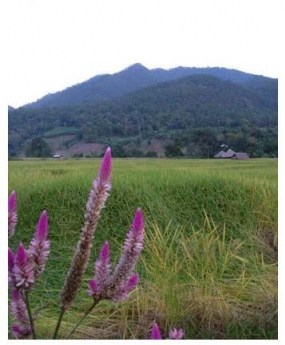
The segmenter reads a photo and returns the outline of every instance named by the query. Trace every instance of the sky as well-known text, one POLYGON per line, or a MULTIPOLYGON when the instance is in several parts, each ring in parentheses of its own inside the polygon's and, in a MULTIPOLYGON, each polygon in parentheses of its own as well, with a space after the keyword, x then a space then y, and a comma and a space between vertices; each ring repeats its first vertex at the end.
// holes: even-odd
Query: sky
POLYGON ((36 100, 49 93, 53 93, 86 80, 98 74, 115 73, 135 63, 141 63, 148 68, 163 68, 167 69, 179 66, 192 67, 223 67, 237 69, 246 72, 276 78, 280 75, 281 47, 280 43, 282 14, 281 5, 283 0, 130 0, 10 0, 1 2, 0 26, 1 44, 4 48, 1 59, 3 69, 1 75, 5 82, 2 96, 8 104, 16 108, 36 100))

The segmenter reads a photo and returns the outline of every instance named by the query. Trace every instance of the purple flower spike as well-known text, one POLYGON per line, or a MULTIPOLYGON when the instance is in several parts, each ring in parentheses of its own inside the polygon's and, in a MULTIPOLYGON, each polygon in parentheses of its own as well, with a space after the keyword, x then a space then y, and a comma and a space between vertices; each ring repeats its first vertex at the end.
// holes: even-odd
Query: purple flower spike
POLYGON ((9 272, 13 272, 12 271, 14 264, 14 255, 13 251, 9 248, 8 249, 8 268, 9 272))
POLYGON ((109 243, 106 241, 102 247, 99 255, 99 259, 96 261, 95 266, 95 279, 98 285, 98 289, 102 292, 102 291, 106 285, 109 279, 110 273, 111 272, 110 255, 109 243))
POLYGON ((23 301, 19 292, 20 291, 15 290, 13 292, 12 290, 11 306, 11 310, 13 314, 19 322, 24 323, 29 323, 28 318, 28 316, 25 302, 23 301))
POLYGON ((99 256, 100 260, 104 261, 108 261, 110 257, 110 253, 109 244, 107 240, 101 249, 99 256))
POLYGON ((183 330, 182 329, 178 329, 178 330, 175 328, 169 332, 169 338, 172 339, 182 339, 182 338, 184 334, 183 330))
POLYGON ((137 284, 139 280, 139 275, 140 274, 136 273, 134 274, 130 277, 128 282, 127 285, 127 290, 130 291, 134 289, 134 288, 137 284))
POLYGON ((29 259, 24 247, 22 243, 20 243, 15 258, 13 270, 15 280, 15 284, 17 289, 23 289, 21 288, 28 289, 34 282, 34 269, 32 264, 29 259))
POLYGON ((98 177, 99 177, 101 183, 109 183, 109 182, 111 178, 111 168, 112 164, 111 149, 112 148, 108 147, 103 158, 100 169, 98 177))
POLYGON ((13 314, 16 319, 21 325, 21 326, 17 325, 13 325, 12 328, 15 338, 20 338, 18 339, 26 338, 32 333, 31 329, 27 310, 26 305, 22 298, 21 299, 21 295, 18 290, 13 290, 12 292, 11 305, 10 303, 11 310, 13 314))
POLYGON ((139 277, 135 275, 130 278, 137 262, 140 254, 143 248, 144 230, 144 222, 141 210, 138 208, 135 215, 129 231, 126 238, 123 249, 122 255, 106 288, 108 292, 108 297, 115 301, 124 299, 128 296, 127 292, 129 291, 128 286, 129 284, 135 286, 135 281, 139 277))
MULTIPOLYGON (((77 242, 77 246, 72 259, 71 266, 66 279, 62 290, 60 294, 61 309, 66 310, 73 303, 76 294, 79 289, 79 286, 83 275, 87 267, 92 245, 94 234, 100 217, 100 213, 103 208, 111 190, 111 150, 109 147, 105 152, 97 178, 93 181, 92 186, 86 206, 85 221, 84 227, 82 229, 79 241, 77 242)), ((100 260, 98 261, 104 262, 104 260, 100 260)))
POLYGON ((9 197, 8 202, 8 210, 9 212, 13 212, 16 211, 17 204, 16 199, 16 192, 14 191, 12 191, 9 197))
POLYGON ((17 210, 16 192, 14 191, 12 191, 9 197, 8 202, 8 237, 9 237, 13 236, 17 222, 17 215, 16 208, 17 210))
POLYGON ((43 211, 39 219, 36 229, 34 237, 32 240, 28 251, 34 262, 34 274, 35 278, 38 278, 40 274, 44 271, 47 258, 49 254, 50 250, 50 243, 47 239, 48 231, 48 220, 46 211, 43 211))
POLYGON ((142 212, 140 208, 138 208, 135 215, 133 220, 132 227, 135 231, 141 231, 144 227, 144 221, 142 212))
POLYGON ((93 279, 89 281, 89 289, 87 291, 88 295, 95 298, 100 294, 99 292, 98 285, 95 279, 93 279))
POLYGON ((46 211, 44 210, 41 215, 38 222, 36 230, 35 236, 38 240, 42 241, 46 240, 48 232, 48 220, 46 211))
POLYGON ((10 286, 13 286, 14 284, 14 276, 13 271, 14 263, 15 259, 14 254, 10 248, 8 248, 8 282, 10 286))
POLYGON ((158 339, 162 339, 160 331, 158 326, 157 323, 154 323, 151 333, 150 339, 156 340, 158 339))
POLYGON ((20 326, 15 324, 16 325, 12 325, 12 328, 13 334, 16 339, 20 339, 21 337, 21 330, 20 326))

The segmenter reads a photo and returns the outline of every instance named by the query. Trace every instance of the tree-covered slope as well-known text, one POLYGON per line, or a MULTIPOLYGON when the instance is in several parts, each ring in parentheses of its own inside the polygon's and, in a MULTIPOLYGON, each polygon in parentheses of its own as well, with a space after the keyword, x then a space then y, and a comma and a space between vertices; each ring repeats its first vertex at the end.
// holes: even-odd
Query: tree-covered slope
POLYGON ((171 137, 189 132, 196 128, 215 128, 234 129, 249 126, 253 128, 277 128, 278 120, 278 89, 277 80, 249 81, 245 83, 235 83, 208 75, 194 75, 146 87, 117 99, 100 103, 89 102, 75 106, 47 107, 36 109, 24 107, 9 112, 9 147, 16 151, 25 140, 38 136, 43 136, 45 132, 61 127, 76 127, 78 131, 77 138, 87 142, 97 142, 111 138, 124 138, 138 136, 145 138, 171 137))

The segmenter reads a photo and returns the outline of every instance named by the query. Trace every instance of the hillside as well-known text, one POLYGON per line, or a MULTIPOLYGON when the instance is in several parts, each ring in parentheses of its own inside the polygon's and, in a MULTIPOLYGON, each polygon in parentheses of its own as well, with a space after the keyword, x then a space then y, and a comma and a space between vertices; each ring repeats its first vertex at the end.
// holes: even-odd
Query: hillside
POLYGON ((159 68, 150 70, 142 65, 137 63, 117 73, 100 75, 94 77, 82 83, 70 87, 62 91, 47 95, 33 103, 25 105, 25 107, 33 108, 50 107, 64 106, 81 104, 87 102, 97 103, 114 99, 119 98, 124 95, 131 93, 142 88, 160 83, 177 79, 188 76, 203 74, 215 76, 223 80, 228 80, 233 82, 242 84, 251 82, 257 84, 268 78, 258 76, 231 69, 221 68, 201 68, 179 67, 168 70, 159 68))
MULTIPOLYGON (((87 102, 77 105, 35 108, 31 107, 23 107, 9 112, 9 153, 13 152, 17 155, 34 137, 44 137, 49 138, 67 135, 73 135, 72 139, 57 147, 52 144, 54 150, 67 149, 76 144, 93 143, 104 145, 112 144, 119 156, 146 154, 153 140, 162 140, 160 146, 160 155, 163 147, 170 144, 175 146, 176 154, 185 153, 191 157, 211 157, 219 149, 219 145, 225 142, 237 151, 248 151, 252 156, 277 155, 278 97, 278 80, 256 76, 242 81, 234 82, 209 75, 201 74, 180 78, 146 87, 112 100, 98 103, 94 102, 87 102)), ((182 73, 177 68, 176 73, 182 73)), ((141 70, 141 65, 136 67, 141 70)), ((82 148, 83 153, 87 152, 82 148)))

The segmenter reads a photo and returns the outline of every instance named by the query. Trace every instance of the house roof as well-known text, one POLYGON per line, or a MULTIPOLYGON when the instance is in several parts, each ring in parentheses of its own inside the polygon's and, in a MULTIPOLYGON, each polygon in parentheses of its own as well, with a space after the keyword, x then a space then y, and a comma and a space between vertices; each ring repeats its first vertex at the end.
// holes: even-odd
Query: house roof
POLYGON ((214 158, 230 158, 236 153, 233 150, 229 149, 225 152, 226 151, 221 151, 214 156, 214 158))

